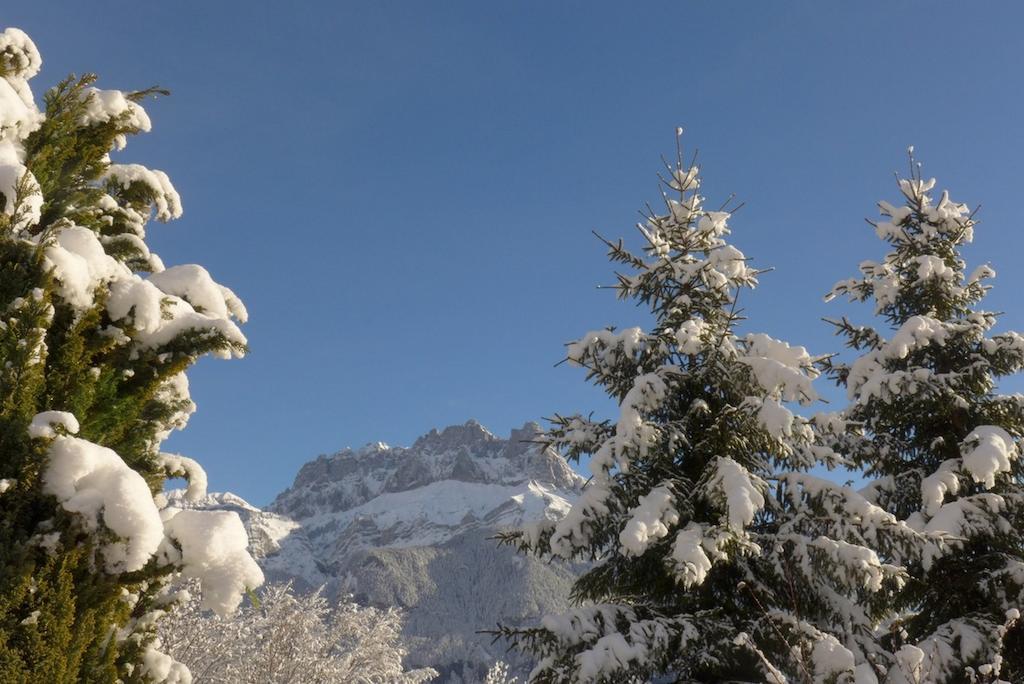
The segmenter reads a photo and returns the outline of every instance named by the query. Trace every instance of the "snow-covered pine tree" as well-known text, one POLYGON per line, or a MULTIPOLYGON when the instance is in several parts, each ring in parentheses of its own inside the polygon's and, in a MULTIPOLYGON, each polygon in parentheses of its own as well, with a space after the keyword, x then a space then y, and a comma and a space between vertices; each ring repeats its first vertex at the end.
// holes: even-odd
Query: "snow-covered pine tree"
POLYGON ((897 182, 905 201, 899 207, 880 201, 882 220, 872 223, 878 236, 892 248, 881 262, 863 261, 860 276, 837 284, 828 298, 841 296, 874 303, 876 312, 890 329, 889 334, 842 319, 832 322, 851 348, 862 354, 851 364, 827 361, 828 372, 847 390, 850 403, 843 413, 851 431, 835 445, 873 480, 864 491, 872 501, 924 534, 918 560, 909 564, 912 577, 901 597, 888 636, 882 640, 893 655, 889 682, 925 682, 1024 681, 1024 629, 1019 620, 1024 585, 1024 469, 1020 457, 1020 440, 1024 432, 1024 396, 999 394, 996 381, 1024 368, 1024 337, 1014 332, 991 334, 998 315, 976 308, 990 288, 984 281, 994 276, 994 270, 982 265, 968 274, 959 250, 973 239, 975 215, 943 191, 937 204, 932 197, 935 179, 925 180, 911 152, 911 175, 897 182))
POLYGON ((139 102, 154 90, 130 93, 93 88, 94 77, 68 78, 45 94, 45 111, 40 113, 28 83, 42 64, 37 48, 23 31, 11 28, 0 33, 0 472, 0 679, 6 682, 188 681, 187 671, 159 651, 152 624, 166 606, 165 579, 178 572, 201 580, 204 604, 223 613, 234 609, 246 589, 262 582, 262 574, 246 551, 246 533, 237 515, 170 509, 160 493, 166 476, 187 477, 191 496, 202 496, 206 477, 196 462, 160 451, 161 443, 171 430, 183 427, 193 408, 184 371, 201 355, 241 356, 247 343, 233 319, 245 321, 245 309, 236 296, 195 265, 166 268, 146 246, 145 230, 152 213, 163 222, 181 215, 180 199, 165 174, 139 165, 113 163, 107 153, 124 148, 127 137, 150 129, 150 120, 139 102))
POLYGON ((913 544, 914 533, 852 490, 806 474, 814 464, 833 464, 836 455, 816 442, 812 422, 793 414, 785 403, 814 401, 815 360, 806 351, 762 334, 737 335, 739 292, 756 285, 758 274, 740 251, 725 240, 730 212, 705 210, 697 168, 678 152, 664 185, 665 213, 650 212, 639 226, 644 252, 630 252, 622 241, 608 242, 610 259, 631 269, 618 277, 617 295, 650 309, 653 327, 594 331, 568 346, 567 358, 619 403, 619 419, 599 421, 581 415, 555 416, 545 439, 573 459, 589 456, 592 476, 581 497, 562 521, 542 523, 503 538, 527 551, 594 562, 574 587, 575 610, 545 617, 537 628, 501 627, 497 632, 540 659, 530 679, 539 682, 638 682, 668 674, 681 681, 808 682, 871 682, 876 619, 904 579, 900 568, 882 563, 870 546, 899 548, 913 544))

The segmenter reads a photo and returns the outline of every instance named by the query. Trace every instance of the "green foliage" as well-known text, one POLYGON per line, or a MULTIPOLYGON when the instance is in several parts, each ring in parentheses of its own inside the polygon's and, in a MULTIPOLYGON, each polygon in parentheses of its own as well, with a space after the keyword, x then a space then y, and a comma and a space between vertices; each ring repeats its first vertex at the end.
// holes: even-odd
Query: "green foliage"
MULTIPOLYGON (((130 111, 105 117, 88 116, 95 76, 68 77, 44 95, 45 120, 21 142, 26 170, 12 198, 0 193, 6 213, 0 213, 0 481, 0 631, 0 683, 144 682, 147 676, 138 663, 154 627, 139 619, 153 611, 165 577, 171 569, 153 560, 139 572, 116 574, 103 571, 101 544, 114 538, 108 529, 91 530, 77 514, 66 511, 43 488, 42 475, 47 463, 47 442, 29 437, 28 426, 36 413, 59 410, 72 413, 80 423, 79 437, 111 449, 147 480, 154 494, 163 488, 164 475, 156 461, 160 439, 191 410, 191 400, 170 389, 170 381, 205 353, 244 353, 244 343, 211 329, 186 328, 164 344, 143 348, 125 343, 134 331, 131 322, 113 322, 106 308, 108 293, 102 284, 94 293, 86 308, 63 299, 59 275, 46 255, 60 230, 74 225, 98 234, 107 254, 136 272, 155 270, 143 241, 145 224, 162 198, 152 184, 109 179, 109 153, 142 128, 130 111), (43 195, 38 220, 26 223, 33 191, 43 195)), ((150 89, 123 95, 131 103, 166 91, 150 89)), ((11 76, 10 56, 0 52, 0 77, 11 76)))

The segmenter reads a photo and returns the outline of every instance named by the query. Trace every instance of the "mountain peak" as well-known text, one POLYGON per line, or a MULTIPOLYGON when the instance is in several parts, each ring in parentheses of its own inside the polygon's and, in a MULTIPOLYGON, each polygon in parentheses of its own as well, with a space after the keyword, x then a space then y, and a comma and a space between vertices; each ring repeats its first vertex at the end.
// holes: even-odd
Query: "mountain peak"
POLYGON ((470 447, 499 439, 473 418, 461 425, 452 425, 444 428, 439 433, 436 428, 416 440, 411 449, 429 450, 436 452, 445 451, 461 447, 470 447))
POLYGON ((510 441, 516 443, 538 443, 540 437, 543 433, 543 430, 539 424, 533 421, 527 421, 521 428, 517 429, 513 428, 510 433, 510 441))
POLYGON ((364 456, 378 453, 390 450, 391 447, 386 443, 381 441, 368 443, 354 452, 356 456, 364 456))

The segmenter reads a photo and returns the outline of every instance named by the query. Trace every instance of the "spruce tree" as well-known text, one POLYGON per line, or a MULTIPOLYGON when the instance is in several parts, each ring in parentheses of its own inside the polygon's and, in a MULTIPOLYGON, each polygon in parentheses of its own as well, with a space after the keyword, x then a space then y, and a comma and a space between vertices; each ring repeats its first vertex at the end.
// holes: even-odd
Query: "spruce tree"
POLYGON ((139 102, 161 91, 123 92, 93 88, 94 76, 69 77, 47 92, 40 112, 28 83, 42 64, 37 48, 22 31, 10 28, 0 33, 0 348, 0 682, 188 681, 187 671, 159 651, 152 625, 173 598, 166 594, 166 579, 180 573, 202 580, 204 606, 230 612, 248 586, 256 586, 263 577, 245 550, 245 531, 236 515, 204 514, 167 508, 160 492, 166 476, 188 477, 192 496, 201 495, 206 479, 197 463, 159 450, 169 431, 183 426, 193 408, 184 371, 203 354, 231 357, 244 354, 247 342, 233 319, 245 321, 243 304, 199 266, 165 267, 144 241, 151 216, 165 222, 181 215, 180 199, 165 174, 139 165, 112 163, 109 154, 121 150, 130 136, 150 129, 150 119, 139 102))
POLYGON ((698 168, 678 153, 663 182, 664 213, 648 212, 640 226, 643 251, 631 252, 622 241, 608 242, 610 260, 627 268, 615 286, 619 297, 649 309, 653 322, 649 331, 639 328, 597 330, 568 346, 567 360, 586 369, 588 379, 604 389, 620 407, 616 421, 556 415, 544 439, 574 460, 589 456, 590 480, 567 517, 503 536, 524 550, 593 564, 575 584, 572 599, 580 606, 564 615, 548 615, 538 627, 503 627, 497 632, 540 659, 531 679, 540 682, 640 682, 656 676, 703 682, 871 682, 877 621, 905 577, 901 568, 881 562, 873 547, 895 550, 912 546, 917 534, 852 490, 806 473, 813 465, 836 465, 838 457, 816 439, 815 427, 826 434, 836 429, 833 418, 824 414, 809 420, 794 414, 786 404, 814 401, 815 359, 806 350, 760 334, 739 335, 739 294, 757 284, 758 273, 726 239, 730 212, 705 210, 698 168))
POLYGON ((859 277, 837 283, 830 296, 873 303, 889 333, 842 318, 832 322, 849 347, 861 353, 852 363, 825 362, 833 378, 848 391, 847 432, 834 445, 872 480, 864 491, 873 502, 922 533, 918 552, 905 558, 912 577, 894 605, 892 621, 880 638, 891 664, 886 682, 929 682, 1024 681, 1024 629, 1018 619, 1024 588, 1024 471, 1020 457, 1020 440, 1024 433, 1024 396, 998 393, 997 381, 1024 368, 1024 337, 1014 332, 993 333, 998 314, 978 308, 990 287, 985 281, 996 274, 984 264, 969 273, 959 250, 974 238, 975 214, 944 191, 936 203, 932 195, 935 179, 924 180, 911 151, 911 177, 897 180, 904 201, 899 207, 880 201, 882 219, 871 224, 890 249, 881 262, 863 261, 859 277))

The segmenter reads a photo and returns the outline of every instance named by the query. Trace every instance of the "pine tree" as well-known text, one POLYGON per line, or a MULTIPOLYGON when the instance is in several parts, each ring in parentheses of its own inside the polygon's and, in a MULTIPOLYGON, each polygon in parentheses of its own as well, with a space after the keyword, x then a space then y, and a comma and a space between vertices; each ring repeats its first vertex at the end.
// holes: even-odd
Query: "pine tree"
POLYGON ((936 204, 931 194, 936 180, 924 180, 911 152, 911 177, 897 180, 905 202, 899 207, 880 201, 882 220, 870 223, 891 249, 880 263, 868 261, 860 265, 861 276, 838 283, 830 296, 870 302, 891 331, 889 337, 870 326, 856 325, 845 318, 832 322, 849 347, 861 353, 852 364, 826 362, 830 374, 848 393, 850 404, 843 414, 849 429, 834 445, 872 480, 865 491, 873 502, 922 533, 920 549, 906 559, 912 577, 895 605, 893 620, 882 640, 892 662, 887 682, 1024 681, 1024 629, 1018 619, 1024 588, 1024 475, 1019 442, 1024 433, 1024 396, 999 394, 996 381, 1024 368, 1024 337, 1014 332, 992 334, 998 315, 977 308, 991 286, 984 282, 996 274, 986 265, 967 272, 959 250, 974 238, 975 214, 944 191, 936 204))
POLYGON ((814 401, 815 359, 804 350, 762 334, 737 334, 739 293, 756 285, 758 274, 726 239, 730 212, 705 210, 697 168, 679 153, 664 182, 664 213, 648 212, 640 226, 642 253, 631 252, 622 241, 607 243, 611 260, 628 268, 615 287, 619 297, 650 309, 652 329, 598 330, 569 345, 567 357, 619 404, 617 421, 556 415, 545 439, 573 460, 588 456, 592 475, 581 497, 562 521, 542 523, 503 538, 525 550, 594 564, 575 584, 572 599, 581 606, 566 614, 546 616, 536 628, 501 628, 498 633, 541 659, 531 678, 539 682, 637 682, 668 674, 682 681, 871 682, 877 620, 905 577, 900 567, 881 562, 873 547, 896 550, 912 546, 917 534, 853 491, 806 473, 813 465, 839 463, 835 454, 817 441, 814 428, 828 434, 836 421, 825 414, 809 420, 793 414, 786 403, 814 401))
POLYGON ((152 626, 167 605, 166 579, 180 573, 202 579, 204 603, 225 613, 237 605, 244 590, 263 581, 258 568, 245 551, 246 535, 238 517, 167 508, 160 493, 166 476, 188 477, 193 497, 205 489, 205 475, 193 460, 159 451, 170 430, 183 427, 193 408, 184 371, 202 355, 242 356, 247 342, 233 319, 245 321, 243 304, 197 265, 166 268, 145 244, 146 226, 152 215, 164 222, 181 216, 181 200, 165 174, 136 164, 114 164, 108 155, 123 148, 129 136, 149 130, 151 121, 139 102, 162 92, 154 89, 128 93, 93 88, 94 76, 69 77, 44 95, 45 111, 39 112, 28 83, 42 64, 36 47, 22 31, 10 28, 0 33, 0 336, 0 682, 187 681, 187 671, 159 652, 152 626))

